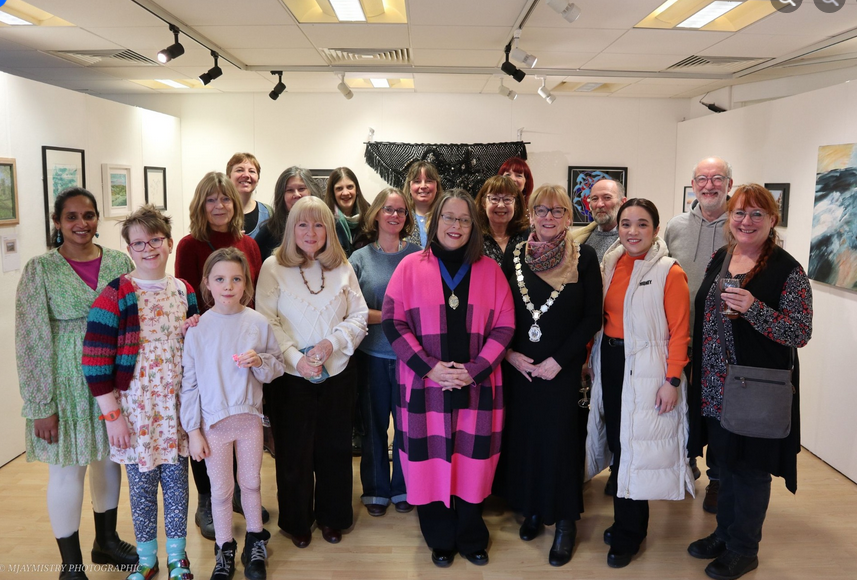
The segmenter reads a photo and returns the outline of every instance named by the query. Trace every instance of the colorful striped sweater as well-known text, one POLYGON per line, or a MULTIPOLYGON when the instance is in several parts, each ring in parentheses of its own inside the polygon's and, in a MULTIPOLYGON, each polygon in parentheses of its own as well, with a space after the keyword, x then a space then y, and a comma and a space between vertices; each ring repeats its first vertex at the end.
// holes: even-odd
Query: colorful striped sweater
MULTIPOLYGON (((92 393, 95 397, 111 392, 115 389, 122 391, 128 390, 136 365, 140 342, 140 331, 136 293, 133 284, 128 276, 124 275, 109 282, 93 304, 89 312, 83 347, 82 365, 85 378, 92 393)), ((187 291, 188 317, 198 313, 196 296, 190 284, 183 280, 175 278, 183 283, 187 291)))

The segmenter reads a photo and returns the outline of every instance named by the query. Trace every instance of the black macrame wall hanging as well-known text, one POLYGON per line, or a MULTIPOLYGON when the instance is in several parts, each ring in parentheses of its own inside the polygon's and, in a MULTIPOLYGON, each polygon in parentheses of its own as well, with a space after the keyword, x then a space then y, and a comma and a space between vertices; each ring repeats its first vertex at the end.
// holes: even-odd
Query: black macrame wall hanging
POLYGON ((462 188, 475 196, 487 178, 496 174, 504 162, 511 157, 527 158, 526 144, 522 141, 481 144, 423 144, 380 142, 370 142, 366 144, 365 157, 366 163, 391 185, 398 188, 403 188, 409 167, 415 162, 422 160, 430 162, 436 167, 441 177, 443 189, 462 188))

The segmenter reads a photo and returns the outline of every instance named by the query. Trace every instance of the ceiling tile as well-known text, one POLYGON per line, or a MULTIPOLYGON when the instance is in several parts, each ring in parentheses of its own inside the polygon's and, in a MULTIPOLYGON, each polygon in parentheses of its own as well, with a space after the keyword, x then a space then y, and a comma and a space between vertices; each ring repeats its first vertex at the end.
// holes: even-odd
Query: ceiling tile
POLYGON ((592 59, 597 53, 593 52, 585 53, 559 52, 549 52, 539 51, 534 53, 538 57, 537 66, 537 70, 550 69, 574 69, 582 67, 585 63, 592 59))
POLYGON ((739 32, 726 39, 694 54, 702 56, 733 57, 737 56, 756 57, 778 57, 814 43, 821 39, 806 35, 772 35, 752 34, 744 32, 739 32))
POLYGON ((153 25, 162 21, 143 8, 131 1, 103 0, 70 1, 66 0, 31 0, 31 4, 81 28, 115 26, 121 23, 134 23, 138 25, 153 25))
POLYGON ((664 0, 574 0, 575 4, 581 9, 581 16, 573 23, 568 23, 561 16, 542 1, 538 5, 528 21, 527 26, 543 27, 566 28, 570 30, 579 30, 593 28, 606 28, 627 29, 632 27, 640 21, 661 4, 664 0))
POLYGON ((157 0, 159 5, 193 27, 207 25, 257 25, 263 23, 267 25, 294 25, 295 21, 287 9, 277 0, 256 0, 240 3, 233 0, 157 0))
POLYGON ((415 91, 422 93, 443 92, 466 93, 480 93, 485 85, 491 77, 488 75, 453 75, 431 74, 414 74, 415 91))
POLYGON ((318 48, 404 48, 409 47, 408 26, 400 24, 313 24, 301 26, 309 41, 318 48))
POLYGON ((625 33, 625 29, 605 29, 591 30, 581 29, 533 28, 527 27, 521 35, 519 46, 523 49, 537 54, 541 51, 566 52, 572 53, 577 52, 599 52, 607 48, 625 33))
POLYGON ((675 55, 629 54, 601 53, 586 63, 583 68, 587 70, 615 70, 638 71, 660 71, 667 68, 679 60, 680 58, 675 55))
POLYGON ((510 36, 510 31, 508 27, 470 27, 466 28, 445 26, 420 26, 410 25, 411 45, 414 48, 431 48, 462 49, 470 50, 477 49, 489 50, 494 49, 502 51, 510 36))
POLYGON ((412 53, 412 61, 416 66, 485 67, 499 67, 504 60, 504 54, 502 50, 476 50, 414 49, 412 53))
POLYGON ((788 14, 776 12, 743 30, 753 34, 796 35, 813 35, 821 37, 833 36, 837 34, 857 27, 857 3, 845 3, 842 8, 834 14, 826 14, 815 8, 810 0, 804 0, 805 8, 788 14))
POLYGON ((527 4, 523 1, 471 0, 463 1, 457 0, 408 0, 408 19, 411 24, 422 26, 494 26, 505 27, 508 31, 527 4))
POLYGON ((200 26, 195 29, 223 48, 229 50, 249 48, 291 49, 298 48, 312 48, 311 44, 298 27, 292 26, 200 26))
POLYGON ((95 50, 119 48, 119 45, 99 37, 85 30, 74 27, 19 27, 5 26, 0 28, 0 39, 6 39, 19 44, 41 50, 95 50))
POLYGON ((676 30, 633 29, 628 31, 607 48, 604 53, 639 54, 670 54, 686 56, 694 54, 726 39, 735 33, 676 30))
POLYGON ((327 63, 315 49, 258 49, 237 49, 231 52, 246 64, 252 66, 325 66, 327 63))

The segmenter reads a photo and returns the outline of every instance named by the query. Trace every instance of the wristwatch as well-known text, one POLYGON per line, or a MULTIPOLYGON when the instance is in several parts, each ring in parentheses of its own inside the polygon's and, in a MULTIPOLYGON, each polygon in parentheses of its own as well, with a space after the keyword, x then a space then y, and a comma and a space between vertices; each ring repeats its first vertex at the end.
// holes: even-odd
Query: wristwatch
POLYGON ((680 378, 674 377, 666 377, 666 381, 670 383, 673 387, 679 387, 681 383, 681 382, 680 378))

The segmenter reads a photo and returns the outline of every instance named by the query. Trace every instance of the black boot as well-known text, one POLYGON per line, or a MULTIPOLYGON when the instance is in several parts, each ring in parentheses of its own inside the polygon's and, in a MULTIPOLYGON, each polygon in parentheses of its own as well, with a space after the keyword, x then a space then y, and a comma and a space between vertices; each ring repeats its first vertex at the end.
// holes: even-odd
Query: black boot
POLYGON ((231 580, 235 571, 235 553, 237 549, 237 542, 233 540, 226 543, 222 546, 215 545, 215 554, 216 562, 214 570, 210 580, 231 580))
POLYGON ((57 538, 56 540, 60 551, 62 563, 62 568, 59 576, 59 580, 87 580, 80 547, 78 530, 71 535, 64 538, 57 538))
MULTIPOLYGON (((241 501, 241 490, 236 481, 233 493, 232 505, 234 514, 235 512, 243 516, 244 515, 243 508, 241 501)), ((270 517, 269 513, 265 507, 261 505, 261 516, 263 524, 268 522, 270 517)))
POLYGON ((245 568, 244 573, 246 578, 253 580, 266 580, 266 566, 267 556, 266 545, 270 537, 270 533, 264 529, 260 532, 254 533, 248 532, 245 537, 245 544, 244 549, 241 555, 241 561, 245 568))
POLYGON ((117 518, 117 507, 102 513, 94 512, 95 530, 95 539, 91 554, 92 562, 96 564, 111 564, 123 571, 132 571, 138 562, 138 556, 135 547, 119 538, 116 532, 117 518))
POLYGON ((567 564, 571 559, 576 536, 576 523, 571 520, 558 520, 556 523, 555 536, 553 544, 549 553, 549 564, 558 567, 567 564))
POLYGON ((211 505, 211 494, 198 494, 198 506, 195 515, 195 522, 204 538, 211 540, 215 540, 215 533, 211 505))

